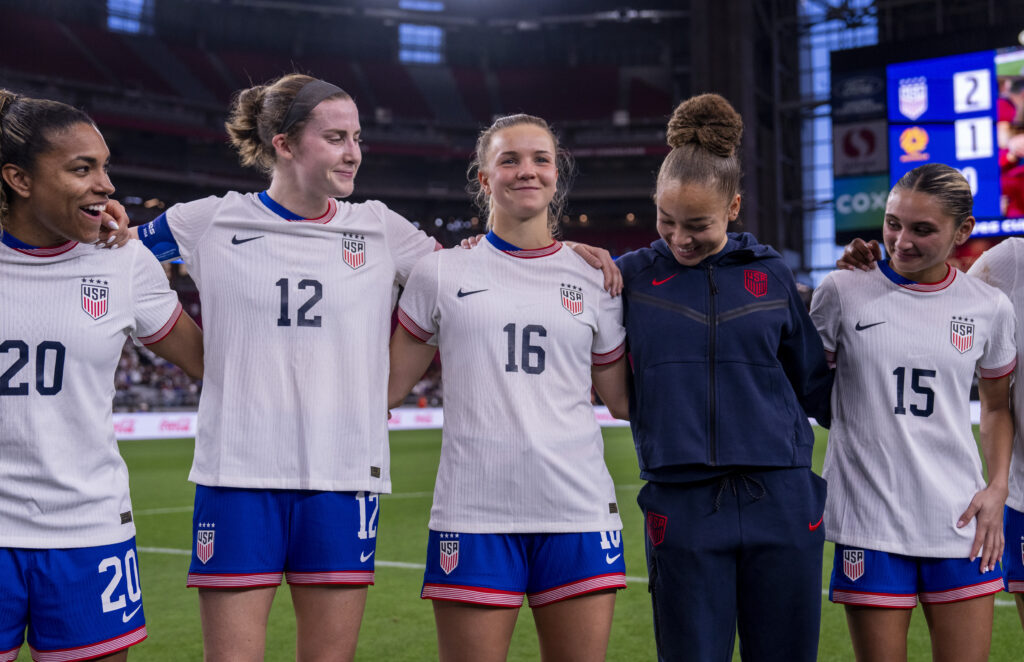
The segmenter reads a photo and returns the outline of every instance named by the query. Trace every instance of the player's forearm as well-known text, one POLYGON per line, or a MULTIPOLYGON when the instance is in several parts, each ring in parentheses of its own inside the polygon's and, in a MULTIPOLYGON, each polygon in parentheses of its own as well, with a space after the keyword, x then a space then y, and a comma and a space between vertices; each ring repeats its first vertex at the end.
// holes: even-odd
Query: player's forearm
POLYGON ((194 379, 202 379, 204 367, 203 356, 203 342, 202 333, 190 316, 183 312, 169 333, 160 341, 147 346, 152 351, 159 356, 177 365, 190 377, 194 379))
POLYGON ((404 399, 427 370, 436 352, 436 347, 420 341, 407 332, 402 326, 397 327, 392 337, 390 347, 390 368, 388 390, 388 405, 390 409, 401 405, 404 399))
POLYGON ((592 367, 592 378, 593 386, 613 417, 624 420, 629 420, 628 381, 628 361, 623 357, 611 364, 592 367))
POLYGON ((1009 386, 1010 376, 992 380, 984 379, 979 380, 979 394, 981 402, 980 431, 982 452, 986 461, 989 487, 1006 489, 1008 484, 1008 475, 1013 443, 1013 421, 1010 405, 1010 391, 1009 386))

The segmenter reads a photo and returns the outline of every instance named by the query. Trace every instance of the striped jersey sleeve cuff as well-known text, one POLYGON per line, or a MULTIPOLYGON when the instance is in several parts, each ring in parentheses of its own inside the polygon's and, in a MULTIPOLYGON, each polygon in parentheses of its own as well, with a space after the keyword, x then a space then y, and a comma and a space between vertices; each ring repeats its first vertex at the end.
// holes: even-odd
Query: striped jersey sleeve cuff
POLYGON ((399 306, 397 314, 399 324, 412 335, 422 342, 426 342, 433 337, 433 333, 423 329, 399 306))
POLYGON ((625 353, 625 340, 619 346, 606 353, 592 353, 592 364, 596 366, 611 364, 620 359, 625 353))
POLYGON ((998 379, 1006 376, 1010 374, 1014 371, 1016 364, 1016 356, 1009 364, 1000 368, 994 368, 990 369, 984 368, 980 368, 980 376, 985 379, 998 379))
POLYGON ((148 336, 138 338, 139 342, 145 345, 151 345, 164 339, 171 331, 179 319, 183 311, 180 301, 178 302, 174 311, 164 325, 156 332, 148 336))

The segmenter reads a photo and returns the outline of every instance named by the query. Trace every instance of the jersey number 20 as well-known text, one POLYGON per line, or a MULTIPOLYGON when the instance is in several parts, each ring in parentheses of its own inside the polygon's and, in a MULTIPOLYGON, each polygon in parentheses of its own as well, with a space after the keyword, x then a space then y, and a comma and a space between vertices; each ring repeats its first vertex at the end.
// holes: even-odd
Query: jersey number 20
MULTIPOLYGON (((44 341, 37 345, 35 353, 35 391, 44 396, 55 395, 61 391, 66 350, 62 343, 55 341, 44 341), (47 373, 47 357, 52 356, 52 375, 48 380, 47 373)), ((24 396, 29 394, 29 382, 11 383, 22 369, 29 364, 30 349, 27 343, 21 340, 5 340, 0 345, 0 354, 15 353, 14 361, 0 376, 0 396, 24 396)))

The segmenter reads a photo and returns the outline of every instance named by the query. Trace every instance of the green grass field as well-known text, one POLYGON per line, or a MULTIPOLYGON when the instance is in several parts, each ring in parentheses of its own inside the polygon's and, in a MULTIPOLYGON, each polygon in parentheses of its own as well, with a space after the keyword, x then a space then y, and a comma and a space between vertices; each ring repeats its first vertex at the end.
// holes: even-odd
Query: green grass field
MULTIPOLYGON (((185 586, 191 540, 191 507, 194 488, 186 479, 192 456, 192 440, 123 442, 120 447, 130 469, 149 640, 132 649, 131 659, 152 662, 201 660, 201 638, 196 593, 185 586)), ((375 586, 370 591, 356 659, 421 662, 437 658, 430 602, 419 599, 432 488, 440 451, 440 431, 392 432, 391 437, 394 494, 381 499, 375 586)), ((641 484, 629 430, 605 429, 606 459, 616 484, 625 528, 623 533, 629 588, 619 592, 608 657, 612 661, 655 660, 643 547, 643 524, 634 500, 641 484)), ((1011 599, 1005 593, 997 596, 991 660, 1022 660, 1024 637, 1011 599)), ((288 589, 282 587, 275 601, 267 637, 266 659, 274 661, 294 659, 295 626, 288 589)), ((823 600, 820 660, 853 660, 842 608, 823 600)), ((535 660, 539 655, 529 608, 522 609, 509 660, 535 660)), ((916 610, 910 635, 910 660, 930 660, 930 646, 922 612, 916 610)), ((832 545, 826 545, 822 587, 826 590, 831 569, 832 545)), ((825 434, 819 430, 815 468, 820 471, 825 443, 825 434)), ((26 645, 17 661, 30 660, 26 645)))

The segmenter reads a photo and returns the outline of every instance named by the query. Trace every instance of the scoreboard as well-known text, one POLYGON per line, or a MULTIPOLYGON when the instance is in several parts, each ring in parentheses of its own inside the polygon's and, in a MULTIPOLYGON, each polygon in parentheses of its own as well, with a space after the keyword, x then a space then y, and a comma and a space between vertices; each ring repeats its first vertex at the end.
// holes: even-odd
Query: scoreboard
MULTIPOLYGON (((974 192, 975 236, 994 236, 1024 233, 1024 216, 1007 203, 1006 187, 1016 186, 1014 178, 1007 176, 1007 166, 1000 170, 999 109, 1002 103, 1004 110, 1011 101, 999 98, 1013 81, 1024 80, 1024 48, 1007 48, 890 64, 875 67, 833 71, 832 102, 836 238, 839 243, 880 230, 887 191, 907 172, 927 162, 942 162, 961 170, 974 192)), ((1011 131, 1024 133, 1024 107, 1020 107, 1011 131)), ((1005 155, 1007 126, 1004 120, 1002 148, 1005 155)), ((1024 188, 1024 166, 1020 166, 1019 183, 1024 188)))
POLYGON ((889 125, 889 177, 891 186, 907 172, 924 163, 939 162, 955 167, 965 175, 975 196, 975 215, 977 219, 995 219, 1001 216, 998 160, 995 128, 997 92, 994 51, 888 65, 887 70, 887 109, 889 125))

